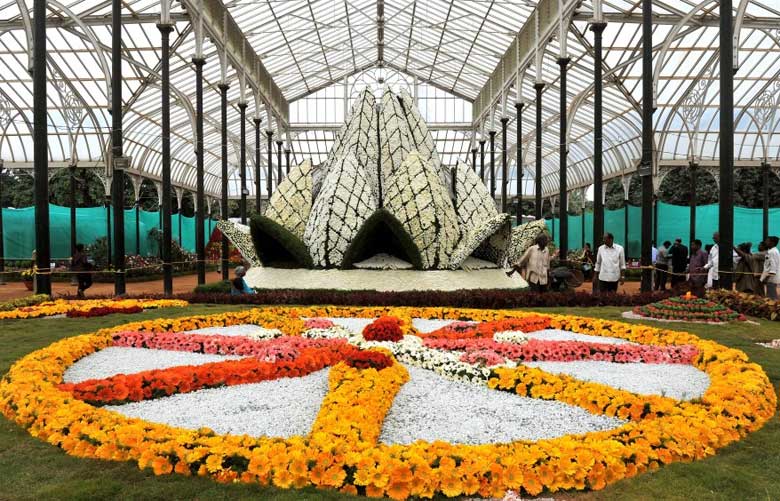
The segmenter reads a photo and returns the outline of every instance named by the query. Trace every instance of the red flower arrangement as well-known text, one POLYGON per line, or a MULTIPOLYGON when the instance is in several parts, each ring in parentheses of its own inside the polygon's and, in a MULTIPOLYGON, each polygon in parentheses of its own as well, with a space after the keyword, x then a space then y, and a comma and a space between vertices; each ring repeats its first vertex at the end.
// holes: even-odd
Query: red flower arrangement
POLYGON ((420 333, 418 336, 424 339, 461 339, 484 338, 492 338, 496 332, 511 331, 533 332, 546 329, 550 327, 550 319, 546 317, 535 316, 524 318, 512 318, 475 324, 462 322, 454 322, 434 331, 427 333, 420 333))
POLYGON ((384 369, 393 365, 393 361, 390 357, 383 353, 375 351, 366 351, 356 350, 355 352, 346 356, 345 363, 351 367, 358 369, 368 369, 372 368, 378 370, 384 369))
POLYGON ((497 357, 505 358, 519 362, 546 361, 606 361, 618 363, 626 363, 639 362, 657 364, 663 363, 674 364, 691 364, 698 354, 698 349, 689 345, 657 346, 625 344, 614 344, 573 341, 553 341, 532 339, 523 344, 497 342, 491 339, 463 339, 459 340, 441 339, 425 339, 424 345, 431 348, 466 352, 460 359, 465 362, 479 361, 483 359, 496 363, 497 357), (487 353, 496 354, 491 359, 487 353))
POLYGON ((133 314, 142 312, 143 308, 140 306, 116 307, 107 306, 103 307, 97 307, 86 310, 70 310, 65 313, 68 318, 88 318, 99 317, 117 313, 122 314, 133 314))
POLYGON ((370 324, 365 327, 363 331, 363 337, 368 341, 387 341, 396 342, 403 339, 403 333, 401 329, 402 322, 399 318, 391 316, 381 316, 370 324))

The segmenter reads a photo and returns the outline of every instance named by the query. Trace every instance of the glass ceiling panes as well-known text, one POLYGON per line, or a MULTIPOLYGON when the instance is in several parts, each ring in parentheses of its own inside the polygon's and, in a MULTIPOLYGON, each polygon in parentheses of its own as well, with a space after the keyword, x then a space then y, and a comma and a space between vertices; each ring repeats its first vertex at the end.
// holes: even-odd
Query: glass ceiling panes
MULTIPOLYGON (((278 133, 293 152, 293 164, 309 157, 319 164, 333 142, 334 126, 344 120, 344 93, 380 73, 405 85, 417 97, 422 115, 429 121, 445 165, 469 159, 474 140, 467 124, 471 119, 471 104, 518 30, 527 22, 537 2, 500 0, 384 0, 384 58, 377 60, 377 0, 222 0, 290 104, 290 135, 278 133)), ((690 158, 714 165, 718 162, 719 52, 718 1, 653 1, 655 58, 658 63, 663 42, 674 35, 661 64, 657 90, 655 149, 661 166, 687 163, 690 158), (703 7, 676 31, 675 26, 698 5, 703 7), (694 92, 702 96, 696 112, 689 103, 694 92)), ((110 131, 106 64, 110 67, 110 1, 78 0, 65 3, 78 19, 73 19, 49 2, 48 55, 49 156, 55 168, 76 161, 79 165, 102 167, 110 131)), ((739 37, 739 68, 735 76, 735 155, 738 162, 780 162, 780 6, 773 0, 750 1, 739 37)), ((640 157, 641 43, 641 4, 627 0, 612 0, 603 6, 608 25, 604 33, 604 166, 606 177, 632 174, 640 157)), ((133 158, 132 169, 156 181, 161 173, 159 62, 160 55, 159 2, 148 0, 123 1, 126 22, 123 27, 123 81, 125 149, 133 158)), ((27 41, 17 3, 7 0, 0 3, 0 151, 6 165, 28 167, 32 159, 32 82, 28 71, 27 41)), ((591 183, 593 143, 592 58, 593 35, 586 24, 593 6, 586 0, 578 6, 567 38, 572 62, 569 68, 569 182, 572 189, 591 183)), ((192 191, 195 184, 195 159, 192 127, 196 77, 191 63, 195 44, 188 16, 177 1, 172 9, 176 23, 172 39, 172 172, 175 185, 192 191)), ((559 133, 558 40, 545 45, 541 72, 545 85, 542 108, 543 132, 542 157, 544 194, 551 195, 558 191, 559 133)), ((206 192, 218 197, 221 184, 220 75, 217 47, 206 41, 204 77, 206 192)), ((523 79, 522 157, 524 194, 532 195, 535 158, 535 68, 529 68, 523 79)), ((229 67, 228 156, 231 195, 238 195, 239 76, 229 67)), ((254 117, 259 110, 263 130, 260 146, 262 162, 267 162, 265 129, 270 125, 264 107, 255 111, 251 91, 247 129, 248 188, 254 196, 254 117)), ((517 120, 514 109, 516 88, 507 95, 509 191, 515 193, 517 120)), ((476 126, 483 130, 486 138, 490 122, 476 126)))

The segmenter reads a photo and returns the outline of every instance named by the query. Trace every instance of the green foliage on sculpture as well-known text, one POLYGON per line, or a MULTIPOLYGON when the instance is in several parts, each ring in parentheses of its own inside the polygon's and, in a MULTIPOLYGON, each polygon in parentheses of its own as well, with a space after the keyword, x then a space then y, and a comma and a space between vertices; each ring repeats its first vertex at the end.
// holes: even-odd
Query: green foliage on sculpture
POLYGON ((304 236, 306 224, 310 214, 313 202, 312 185, 312 165, 310 160, 306 160, 299 165, 292 168, 273 193, 266 211, 265 216, 273 220, 288 230, 302 240, 304 236))
POLYGON ((250 221, 251 236, 259 258, 266 266, 283 267, 294 267, 313 268, 313 263, 306 246, 298 237, 275 221, 265 216, 255 214, 250 221))
POLYGON ((385 209, 377 209, 365 222, 346 250, 342 264, 342 268, 352 268, 354 264, 377 254, 383 253, 392 255, 410 263, 416 269, 423 269, 423 260, 419 249, 412 238, 398 219, 385 209))
POLYGON ((424 161, 416 151, 408 155, 399 170, 389 177, 386 184, 384 203, 385 208, 398 219, 421 251, 423 268, 428 269, 446 269, 449 265, 451 255, 460 236, 456 214, 447 188, 441 181, 435 168, 428 162, 424 161))

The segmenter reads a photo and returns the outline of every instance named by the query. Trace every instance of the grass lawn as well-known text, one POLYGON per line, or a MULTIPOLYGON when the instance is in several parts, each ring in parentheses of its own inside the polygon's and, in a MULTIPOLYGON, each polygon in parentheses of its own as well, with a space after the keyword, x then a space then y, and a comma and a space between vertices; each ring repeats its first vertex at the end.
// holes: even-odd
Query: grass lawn
MULTIPOLYGON (((222 485, 210 480, 172 475, 160 477, 139 470, 134 464, 73 458, 56 448, 29 436, 24 430, 0 417, 0 500, 43 499, 144 499, 235 499, 302 500, 357 499, 332 492, 313 490, 282 490, 242 484, 222 485)), ((761 430, 722 450, 715 457, 689 464, 677 463, 627 481, 623 481, 598 492, 565 494, 555 493, 556 499, 721 499, 736 500, 759 499, 780 499, 780 421, 776 417, 761 430)), ((0 321, 0 374, 4 374, 15 360, 58 339, 144 318, 170 317, 238 310, 245 306, 211 306, 197 305, 184 309, 178 308, 146 312, 131 316, 115 315, 94 319, 45 319, 0 321)), ((761 325, 737 324, 726 327, 691 324, 672 324, 672 328, 685 330, 746 352, 750 359, 763 367, 776 387, 780 384, 780 351, 763 348, 753 343, 780 337, 780 322, 762 321, 761 325)), ((621 308, 565 308, 544 311, 620 320, 621 308)))

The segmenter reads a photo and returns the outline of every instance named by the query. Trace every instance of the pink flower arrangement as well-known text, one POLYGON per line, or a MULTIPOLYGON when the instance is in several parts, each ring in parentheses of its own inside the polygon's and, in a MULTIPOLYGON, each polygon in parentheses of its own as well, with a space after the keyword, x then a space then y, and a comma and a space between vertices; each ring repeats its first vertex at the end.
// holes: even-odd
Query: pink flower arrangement
POLYGON ((304 325, 304 330, 317 329, 328 329, 334 327, 334 322, 326 318, 317 317, 315 318, 309 318, 305 320, 304 325))
POLYGON ((347 344, 345 339, 313 339, 289 336, 266 340, 253 340, 245 337, 237 336, 203 335, 168 332, 121 332, 114 335, 113 340, 113 346, 132 347, 201 353, 255 357, 265 361, 295 360, 301 350, 309 348, 333 348, 347 344))
POLYGON ((497 342, 491 339, 476 338, 474 339, 424 339, 424 345, 430 348, 446 350, 465 351, 462 362, 472 358, 478 360, 485 357, 488 352, 498 357, 520 362, 543 361, 604 361, 620 363, 628 363, 637 362, 657 364, 691 364, 699 351, 691 345, 673 346, 660 346, 596 343, 576 341, 554 341, 531 339, 526 343, 521 345, 510 343, 497 342))
POLYGON ((468 351, 461 356, 460 360, 467 363, 484 366, 492 366, 502 364, 505 362, 505 358, 494 351, 490 350, 475 350, 471 351, 468 351))

